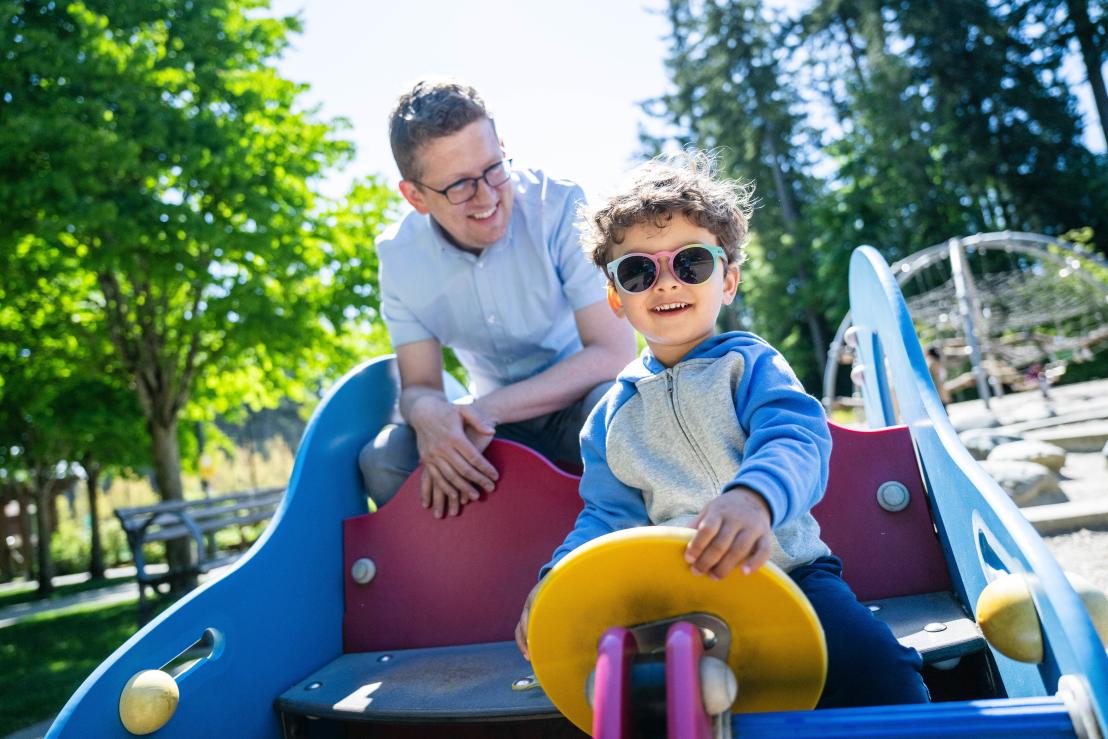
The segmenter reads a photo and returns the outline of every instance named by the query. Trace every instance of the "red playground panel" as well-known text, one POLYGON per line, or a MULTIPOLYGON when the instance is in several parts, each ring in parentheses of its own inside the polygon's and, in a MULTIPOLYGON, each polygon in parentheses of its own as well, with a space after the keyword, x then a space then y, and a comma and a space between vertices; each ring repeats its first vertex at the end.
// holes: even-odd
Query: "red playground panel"
MULTIPOLYGON (((511 441, 495 440, 486 453, 502 475, 495 491, 464 507, 461 516, 438 520, 420 505, 417 475, 409 479, 393 499, 379 511, 344 521, 344 646, 346 653, 493 642, 512 639, 519 611, 541 568, 570 530, 582 506, 578 491, 579 478, 563 472, 532 451, 511 441), (356 560, 370 558, 377 569, 373 580, 364 586, 356 583, 350 574, 356 560)), ((950 590, 950 581, 930 514, 910 434, 904 426, 872 431, 857 431, 830 424, 834 443, 827 494, 814 511, 824 539, 844 563, 844 577, 862 601, 950 590), (908 494, 908 504, 902 511, 890 512, 878 505, 877 489, 889 482, 901 483, 908 494)))
MULTIPOLYGON (((820 524, 822 538, 844 563, 844 578, 861 601, 951 590, 952 586, 939 540, 935 531, 911 435, 906 425, 876 430, 853 430, 831 423, 833 442, 828 489, 823 499, 812 511, 820 524), (890 512, 878 503, 878 492, 885 483, 900 483, 907 492, 908 504, 902 511, 890 512)), ((901 492, 894 487, 890 498, 895 499, 901 492)))
POLYGON ((351 518, 344 521, 344 648, 347 653, 494 642, 513 639, 515 626, 526 596, 536 582, 539 570, 570 531, 583 504, 578 493, 579 478, 560 471, 536 453, 514 442, 494 439, 485 454, 501 475, 494 491, 465 506, 458 517, 437 519, 420 504, 418 475, 414 473, 393 498, 376 513, 351 518), (373 580, 364 586, 356 583, 350 575, 355 560, 370 558, 377 568, 373 580))

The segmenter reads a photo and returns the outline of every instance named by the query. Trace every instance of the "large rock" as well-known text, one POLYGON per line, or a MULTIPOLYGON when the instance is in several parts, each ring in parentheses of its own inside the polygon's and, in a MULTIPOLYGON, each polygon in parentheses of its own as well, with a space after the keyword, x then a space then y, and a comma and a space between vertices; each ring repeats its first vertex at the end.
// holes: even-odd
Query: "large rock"
POLYGON ((990 461, 1018 461, 1036 463, 1044 466, 1055 472, 1059 472, 1065 463, 1066 452, 1060 447, 1040 441, 1032 440, 1022 440, 1000 444, 995 447, 986 458, 990 461))
POLYGON ((1028 506, 1064 502, 1065 497, 1060 488, 1058 480, 1052 472, 1043 465, 1032 462, 990 459, 980 463, 982 468, 1004 489, 1017 506, 1028 506))
POLYGON ((1052 408, 1042 402, 1029 402, 1025 401, 1014 407, 1009 409, 1005 415, 1005 423, 1010 424, 1020 423, 1043 420, 1054 417, 1056 414, 1052 408))
POLYGON ((966 430, 958 435, 963 444, 975 459, 980 460, 987 459, 991 451, 1001 444, 1020 441, 1021 437, 1007 434, 993 429, 980 428, 966 430))
POLYGON ((971 429, 986 428, 994 428, 1000 425, 995 414, 978 401, 970 403, 953 405, 948 407, 948 417, 956 431, 961 432, 971 429))

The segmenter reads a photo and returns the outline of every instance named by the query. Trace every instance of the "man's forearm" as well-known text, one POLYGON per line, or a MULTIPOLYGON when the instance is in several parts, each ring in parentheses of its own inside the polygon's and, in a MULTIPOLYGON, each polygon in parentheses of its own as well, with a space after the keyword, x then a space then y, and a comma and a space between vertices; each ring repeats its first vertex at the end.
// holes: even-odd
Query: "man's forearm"
POLYGON ((538 417, 564 408, 583 397, 596 385, 612 380, 633 356, 633 352, 625 357, 626 352, 601 345, 589 346, 531 378, 497 390, 476 400, 475 405, 498 423, 508 423, 538 417))

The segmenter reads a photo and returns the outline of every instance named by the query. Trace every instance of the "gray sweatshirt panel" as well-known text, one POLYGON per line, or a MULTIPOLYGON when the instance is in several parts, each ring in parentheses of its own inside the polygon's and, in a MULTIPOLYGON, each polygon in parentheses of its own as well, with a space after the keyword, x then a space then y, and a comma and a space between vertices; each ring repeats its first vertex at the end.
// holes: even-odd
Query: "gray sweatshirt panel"
MULTIPOLYGON (((664 372, 641 379, 636 384, 637 393, 621 407, 609 425, 606 446, 608 464, 615 477, 628 486, 642 491, 649 518, 654 525, 686 526, 735 477, 742 462, 746 436, 739 425, 735 405, 736 389, 743 376, 744 358, 739 352, 732 352, 718 359, 702 358, 684 361, 664 372)), ((773 530, 770 560, 787 571, 831 553, 820 537, 818 524, 808 511, 773 530)))

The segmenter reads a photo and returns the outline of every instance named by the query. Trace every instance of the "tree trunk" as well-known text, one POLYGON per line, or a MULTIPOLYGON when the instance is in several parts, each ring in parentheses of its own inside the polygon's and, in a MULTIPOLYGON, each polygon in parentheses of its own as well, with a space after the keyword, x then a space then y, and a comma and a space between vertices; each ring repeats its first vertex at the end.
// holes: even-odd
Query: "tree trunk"
POLYGON ((37 540, 36 553, 38 586, 37 593, 40 598, 48 597, 53 591, 53 565, 50 547, 51 539, 51 498, 55 491, 53 481, 36 475, 35 482, 36 516, 36 528, 37 540))
POLYGON ((86 483, 89 509, 91 548, 89 570, 91 579, 103 579, 105 575, 104 557, 101 538, 98 502, 100 468, 98 464, 87 457, 81 461, 87 476, 86 483))
POLYGON ((0 582, 8 582, 14 578, 14 571, 11 553, 7 544, 10 526, 7 514, 5 509, 10 499, 5 495, 0 495, 0 582))
POLYGON ((34 550, 32 542, 32 525, 29 507, 31 496, 29 490, 25 490, 18 496, 19 508, 19 529, 25 579, 33 579, 35 574, 34 563, 34 550))
MULTIPOLYGON (((151 419, 148 424, 153 448, 155 481, 162 501, 183 500, 183 490, 179 446, 176 420, 175 418, 166 425, 162 425, 151 419)), ((196 585, 196 576, 190 572, 192 567, 192 550, 188 538, 166 541, 166 559, 171 571, 181 572, 182 576, 174 580, 170 586, 176 591, 188 590, 196 585)))
POLYGON ((1098 45, 1095 30, 1089 17, 1088 10, 1085 0, 1067 0, 1068 11, 1070 18, 1074 25, 1074 33, 1079 43, 1089 82, 1092 88, 1094 100, 1105 141, 1108 145, 1108 93, 1102 71, 1103 52, 1098 45))

